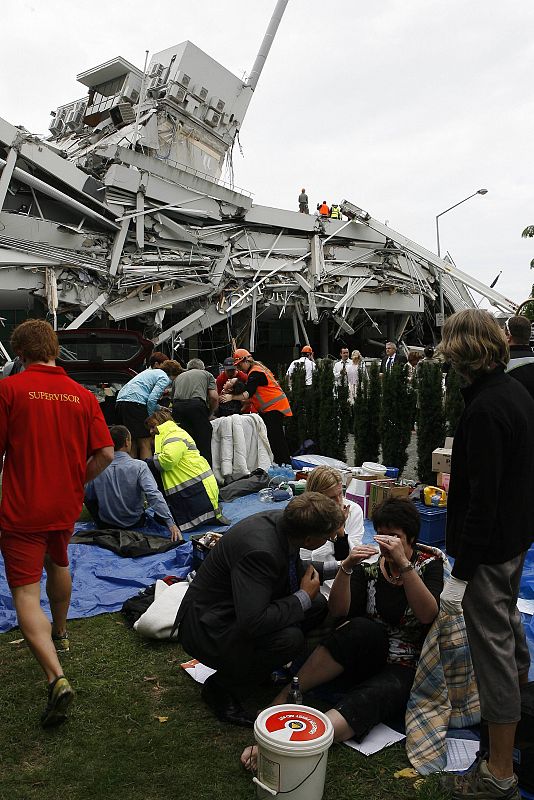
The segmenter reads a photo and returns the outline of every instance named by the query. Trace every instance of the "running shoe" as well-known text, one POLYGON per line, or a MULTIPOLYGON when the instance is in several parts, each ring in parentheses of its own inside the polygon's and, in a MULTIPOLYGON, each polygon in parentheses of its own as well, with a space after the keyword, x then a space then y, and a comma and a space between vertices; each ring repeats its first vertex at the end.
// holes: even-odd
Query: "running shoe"
POLYGON ((42 727, 47 728, 63 723, 66 719, 66 712, 74 697, 74 692, 65 676, 60 676, 49 684, 47 705, 41 716, 41 723, 42 727))
POLYGON ((52 639, 54 643, 57 653, 66 653, 70 652, 70 647, 68 633, 66 632, 61 635, 52 635, 52 639))

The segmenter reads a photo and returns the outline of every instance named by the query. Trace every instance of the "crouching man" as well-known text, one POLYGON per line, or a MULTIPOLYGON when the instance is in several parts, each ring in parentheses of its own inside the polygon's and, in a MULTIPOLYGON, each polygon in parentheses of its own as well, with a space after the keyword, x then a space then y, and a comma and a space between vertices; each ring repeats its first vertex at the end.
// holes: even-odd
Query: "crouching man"
MULTIPOLYGON (((306 568, 299 558, 300 547, 313 551, 333 538, 344 522, 343 511, 336 502, 314 491, 292 500, 284 511, 262 512, 237 523, 213 549, 199 571, 185 596, 177 616, 179 627, 178 638, 186 652, 218 671, 203 684, 202 698, 221 721, 243 726, 252 726, 254 718, 241 705, 242 698, 252 689, 267 679, 272 671, 291 661, 303 650, 306 634, 322 622, 327 614, 326 600, 320 593, 320 576, 312 564, 306 568)), ((323 578, 334 577, 338 563, 333 562, 330 575, 325 571, 331 566, 324 564, 323 578)))
POLYGON ((0 507, 0 545, 19 625, 28 645, 44 672, 48 682, 48 702, 40 720, 44 728, 64 721, 74 693, 62 670, 56 650, 68 650, 66 623, 71 593, 71 583, 67 547, 82 507, 85 483, 95 478, 113 460, 113 443, 98 403, 93 394, 68 377, 62 368, 55 365, 59 350, 57 335, 49 324, 41 320, 28 320, 15 329, 11 341, 13 351, 22 358, 26 370, 0 383, 0 462, 5 453, 2 499, 0 507), (52 627, 40 606, 40 582, 44 566, 47 573, 46 589, 52 616, 52 627))
POLYGON ((155 515, 155 521, 168 527, 172 541, 183 541, 183 538, 149 468, 145 462, 131 457, 130 453, 132 442, 131 434, 125 426, 117 425, 110 428, 110 432, 114 445, 114 455, 113 462, 108 469, 87 485, 85 493, 85 505, 99 528, 109 528, 126 529, 143 528, 147 522, 144 507, 145 496, 155 515))

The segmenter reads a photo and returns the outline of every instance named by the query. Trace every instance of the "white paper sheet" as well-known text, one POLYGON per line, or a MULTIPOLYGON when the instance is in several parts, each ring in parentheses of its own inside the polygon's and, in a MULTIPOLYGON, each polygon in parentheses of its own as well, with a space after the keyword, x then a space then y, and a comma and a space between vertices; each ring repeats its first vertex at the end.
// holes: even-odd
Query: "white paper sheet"
POLYGON ((517 603, 517 607, 520 612, 532 615, 534 615, 534 599, 528 599, 518 598, 517 603))
POLYGON ((180 665, 195 681, 203 685, 208 678, 217 671, 208 667, 195 659, 191 660, 180 665))
POLYGON ((480 742, 477 740, 469 740, 454 738, 446 738, 447 752, 447 764, 444 771, 451 772, 459 772, 467 770, 475 760, 477 752, 480 748, 480 742))
POLYGON ((346 740, 344 744, 355 750, 356 750, 367 756, 371 755, 395 743, 405 739, 405 735, 398 732, 383 724, 379 724, 372 729, 364 740, 357 742, 354 739, 346 740))

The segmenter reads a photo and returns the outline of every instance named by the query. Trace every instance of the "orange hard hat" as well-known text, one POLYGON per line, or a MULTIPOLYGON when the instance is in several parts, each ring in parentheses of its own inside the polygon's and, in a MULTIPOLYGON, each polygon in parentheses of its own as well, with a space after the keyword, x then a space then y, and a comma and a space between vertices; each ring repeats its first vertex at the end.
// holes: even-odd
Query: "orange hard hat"
POLYGON ((301 352, 304 353, 313 353, 313 350, 311 346, 310 345, 306 345, 302 347, 301 352))
POLYGON ((236 349, 233 354, 234 362, 236 365, 241 362, 246 358, 252 356, 248 350, 242 348, 240 349, 236 349))

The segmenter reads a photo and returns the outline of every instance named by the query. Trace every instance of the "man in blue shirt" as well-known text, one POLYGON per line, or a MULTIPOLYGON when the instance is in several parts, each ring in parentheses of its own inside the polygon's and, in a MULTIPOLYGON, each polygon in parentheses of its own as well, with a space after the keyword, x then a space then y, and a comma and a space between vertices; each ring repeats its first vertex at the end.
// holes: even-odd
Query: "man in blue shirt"
POLYGON ((131 436, 129 431, 125 426, 118 425, 110 428, 110 432, 114 445, 114 458, 109 467, 109 472, 103 481, 104 473, 86 485, 85 504, 99 528, 118 528, 122 529, 141 528, 145 525, 144 496, 155 513, 155 520, 169 529, 172 541, 182 541, 183 538, 159 489, 146 463, 130 456, 131 436))

